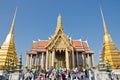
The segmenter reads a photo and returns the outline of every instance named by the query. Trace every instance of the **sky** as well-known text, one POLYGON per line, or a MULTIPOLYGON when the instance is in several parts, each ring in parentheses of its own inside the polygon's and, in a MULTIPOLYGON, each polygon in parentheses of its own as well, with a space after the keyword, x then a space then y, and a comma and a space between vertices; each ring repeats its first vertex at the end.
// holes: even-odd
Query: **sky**
POLYGON ((62 22, 65 34, 69 35, 71 36, 73 40, 77 40, 81 38, 83 41, 87 40, 89 45, 90 49, 94 51, 94 54, 95 64, 97 64, 99 59, 99 55, 102 50, 103 40, 103 34, 104 36, 102 21, 100 11, 100 4, 104 15, 108 30, 111 35, 112 39, 115 43, 119 50, 120 48, 120 30, 120 0, 0 0, 0 46, 3 43, 10 29, 13 17, 16 7, 17 5, 18 9, 16 19, 15 28, 15 32, 14 30, 15 35, 15 39, 16 51, 18 56, 19 56, 21 52, 23 56, 23 64, 25 67, 26 59, 26 52, 30 50, 32 46, 33 40, 38 42, 38 39, 44 40, 48 40, 48 37, 54 34, 56 28, 58 15, 61 14, 62 18, 62 22))

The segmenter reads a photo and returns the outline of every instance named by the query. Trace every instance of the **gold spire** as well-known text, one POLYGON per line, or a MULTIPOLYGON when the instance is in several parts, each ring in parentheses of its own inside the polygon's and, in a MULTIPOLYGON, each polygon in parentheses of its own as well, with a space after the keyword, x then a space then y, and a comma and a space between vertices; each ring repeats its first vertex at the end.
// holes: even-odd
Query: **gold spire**
POLYGON ((104 31, 104 40, 105 42, 109 42, 110 41, 111 43, 112 40, 110 34, 108 32, 106 24, 103 13, 101 8, 100 6, 100 10, 102 18, 103 25, 104 31))
POLYGON ((6 39, 4 43, 6 42, 10 42, 14 43, 14 29, 16 17, 17 10, 17 6, 15 11, 13 20, 11 26, 9 33, 6 38, 6 39))
POLYGON ((17 10, 17 6, 14 14, 14 17, 12 22, 11 27, 9 34, 14 34, 14 29, 16 17, 17 10))
POLYGON ((59 29, 63 30, 62 23, 62 18, 60 14, 59 14, 57 22, 57 24, 56 33, 59 29))
POLYGON ((104 30, 104 34, 108 34, 107 26, 106 25, 105 20, 103 14, 101 7, 100 9, 102 18, 104 30))

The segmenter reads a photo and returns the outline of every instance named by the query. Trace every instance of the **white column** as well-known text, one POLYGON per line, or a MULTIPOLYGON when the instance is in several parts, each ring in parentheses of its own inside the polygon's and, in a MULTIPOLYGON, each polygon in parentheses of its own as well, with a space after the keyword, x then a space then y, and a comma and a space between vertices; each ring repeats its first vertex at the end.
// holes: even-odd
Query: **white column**
POLYGON ((44 52, 42 52, 41 64, 41 67, 43 70, 44 66, 44 52))
POLYGON ((29 54, 26 54, 26 67, 30 68, 29 67, 29 62, 30 64, 29 59, 29 54))
POLYGON ((74 60, 75 62, 74 57, 74 50, 72 50, 72 61, 73 67, 71 68, 75 68, 75 65, 74 60))
POLYGON ((30 56, 30 70, 32 67, 32 53, 30 56))
POLYGON ((66 56, 65 54, 66 60, 66 67, 69 71, 69 56, 67 48, 66 49, 66 56))
POLYGON ((54 68, 54 64, 55 54, 55 50, 53 50, 52 55, 52 65, 54 68))
POLYGON ((49 63, 48 62, 49 58, 48 55, 49 57, 48 53, 48 49, 46 52, 46 71, 48 69, 49 63))
POLYGON ((38 60, 38 54, 36 54, 36 66, 38 70, 38 66, 39 64, 38 62, 39 58, 38 60))
POLYGON ((92 67, 94 67, 94 54, 91 54, 92 58, 92 67))
POLYGON ((30 68, 30 55, 28 55, 28 68, 30 68))
POLYGON ((76 52, 76 56, 77 62, 77 67, 79 65, 78 58, 78 52, 76 52))
POLYGON ((86 53, 82 53, 82 62, 84 67, 85 67, 85 63, 84 54, 86 53))
POLYGON ((49 62, 48 60, 49 64, 49 69, 51 66, 51 51, 49 54, 49 62))
POLYGON ((89 68, 91 67, 90 62, 90 56, 88 52, 87 56, 88 60, 88 64, 89 68))

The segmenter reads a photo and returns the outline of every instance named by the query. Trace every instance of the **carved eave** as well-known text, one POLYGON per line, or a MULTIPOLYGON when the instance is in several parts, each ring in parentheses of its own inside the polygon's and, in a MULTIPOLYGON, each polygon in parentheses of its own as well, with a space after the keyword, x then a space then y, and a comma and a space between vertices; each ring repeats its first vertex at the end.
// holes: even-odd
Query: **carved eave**
POLYGON ((36 49, 32 48, 31 50, 26 53, 28 54, 37 54, 37 53, 36 49))

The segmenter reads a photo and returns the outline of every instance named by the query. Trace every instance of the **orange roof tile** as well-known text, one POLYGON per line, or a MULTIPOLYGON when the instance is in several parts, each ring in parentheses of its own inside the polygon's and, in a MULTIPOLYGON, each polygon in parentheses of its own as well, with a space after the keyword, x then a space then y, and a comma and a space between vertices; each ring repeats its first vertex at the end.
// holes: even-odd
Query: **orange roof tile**
POLYGON ((34 43, 33 44, 33 48, 37 48, 37 42, 36 42, 34 43))
POLYGON ((83 48, 84 46, 85 51, 90 51, 89 47, 86 42, 82 42, 83 48))
POLYGON ((48 43, 48 41, 40 41, 39 44, 39 46, 45 47, 48 43))
POLYGON ((87 43, 86 42, 82 42, 82 44, 84 48, 88 47, 87 43))
POLYGON ((81 45, 80 41, 73 41, 72 44, 75 48, 76 47, 81 46, 81 45))

